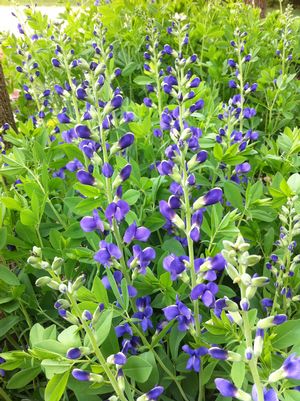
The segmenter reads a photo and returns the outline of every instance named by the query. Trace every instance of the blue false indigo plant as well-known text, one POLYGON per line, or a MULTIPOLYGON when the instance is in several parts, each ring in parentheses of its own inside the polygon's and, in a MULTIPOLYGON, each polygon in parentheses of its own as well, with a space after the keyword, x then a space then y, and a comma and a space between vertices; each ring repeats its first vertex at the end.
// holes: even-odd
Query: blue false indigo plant
MULTIPOLYGON (((227 397, 244 401, 293 401, 299 398, 300 363, 299 348, 299 251, 297 238, 300 232, 299 181, 299 136, 296 112, 292 123, 276 138, 266 136, 269 119, 277 127, 285 84, 297 88, 292 82, 295 24, 290 11, 258 20, 256 11, 240 2, 215 5, 183 4, 183 14, 176 13, 170 22, 175 5, 108 3, 97 1, 85 10, 68 11, 67 25, 52 24, 28 7, 29 25, 38 28, 32 36, 24 23, 17 27, 21 36, 16 43, 4 42, 23 95, 16 104, 19 135, 13 134, 6 123, 1 129, 1 148, 0 245, 1 251, 0 284, 4 318, 1 322, 0 397, 10 401, 9 391, 19 389, 20 397, 48 401, 93 399, 116 401, 202 401, 227 397), (273 95, 266 91, 268 113, 261 113, 262 93, 274 68, 273 95), (267 44, 259 35, 275 19, 277 38, 267 44), (118 24, 118 29, 106 29, 99 19, 100 13, 110 25, 118 24), (218 77, 221 70, 231 76, 224 86, 218 77), (146 46, 144 54, 138 54, 131 42, 146 46), (221 50, 231 37, 229 57, 221 50), (146 85, 147 94, 144 98, 135 85, 146 85), (265 69, 256 74, 258 59, 265 69), (23 268, 23 256, 31 252, 23 268), (45 51, 40 56, 39 42, 45 51), (135 78, 138 69, 145 73, 135 78)), ((296 93, 287 97, 299 103, 296 93)))

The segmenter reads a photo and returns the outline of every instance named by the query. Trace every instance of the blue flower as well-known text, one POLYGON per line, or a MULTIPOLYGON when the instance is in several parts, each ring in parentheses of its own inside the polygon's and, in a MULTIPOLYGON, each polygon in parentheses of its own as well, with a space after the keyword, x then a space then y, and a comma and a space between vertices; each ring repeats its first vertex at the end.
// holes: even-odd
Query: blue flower
POLYGON ((174 281, 186 270, 186 266, 185 262, 189 262, 189 258, 186 256, 179 256, 179 257, 174 254, 171 254, 164 258, 163 263, 163 268, 170 273, 171 276, 171 280, 174 281))
POLYGON ((118 260, 121 258, 122 254, 120 250, 116 245, 112 243, 108 243, 105 241, 100 241, 100 249, 99 251, 95 253, 94 258, 96 261, 105 266, 110 266, 115 258, 118 260))
POLYGON ((119 222, 123 220, 130 209, 128 203, 123 200, 118 200, 117 202, 113 202, 108 205, 105 212, 105 216, 112 225, 112 219, 114 218, 119 222))
POLYGON ((153 310, 151 306, 151 300, 150 296, 145 296, 147 297, 142 297, 137 299, 136 301, 136 305, 138 310, 138 312, 134 313, 133 317, 138 319, 140 320, 140 324, 144 332, 153 327, 153 325, 150 318, 153 314, 153 310))
POLYGON ((98 211, 95 209, 93 212, 93 216, 86 216, 81 219, 80 224, 81 227, 83 231, 88 232, 94 231, 95 230, 99 230, 102 232, 104 232, 104 226, 102 221, 99 216, 98 211))
POLYGON ((136 221, 127 228, 124 234, 123 238, 125 243, 129 243, 134 240, 145 242, 147 241, 151 233, 149 229, 145 227, 137 227, 136 221))
POLYGON ((146 274, 146 268, 150 263, 151 261, 155 259, 156 254, 154 249, 150 247, 143 249, 138 245, 134 245, 133 248, 133 256, 129 259, 127 263, 128 267, 135 269, 138 269, 138 273, 142 274, 146 274))
POLYGON ((163 309, 164 314, 167 320, 170 321, 174 319, 178 320, 178 329, 181 331, 185 331, 189 329, 193 326, 194 322, 194 318, 193 318, 191 310, 179 300, 178 295, 176 298, 176 304, 174 305, 169 306, 163 309))
MULTIPOLYGON (((264 401, 278 401, 278 398, 275 390, 274 389, 270 389, 268 390, 265 388, 263 388, 263 391, 264 401)), ((253 401, 258 401, 258 396, 257 389, 255 385, 253 385, 252 390, 252 395, 253 401)))
POLYGON ((207 354, 208 353, 208 349, 206 347, 202 347, 195 349, 190 348, 187 344, 182 347, 182 350, 190 356, 187 363, 186 368, 188 370, 194 370, 195 372, 199 372, 201 367, 201 356, 203 356, 207 354))

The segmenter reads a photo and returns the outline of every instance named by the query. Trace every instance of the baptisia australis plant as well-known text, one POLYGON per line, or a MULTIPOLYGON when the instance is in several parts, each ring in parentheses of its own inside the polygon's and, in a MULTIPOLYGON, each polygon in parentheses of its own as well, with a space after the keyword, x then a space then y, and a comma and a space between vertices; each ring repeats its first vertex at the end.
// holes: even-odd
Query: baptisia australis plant
MULTIPOLYGON (((172 281, 183 281, 190 289, 190 296, 193 306, 193 311, 177 296, 176 303, 163 309, 165 317, 167 321, 177 320, 179 331, 190 332, 196 344, 195 348, 185 345, 183 349, 190 357, 187 363, 187 370, 200 371, 200 357, 207 354, 207 348, 199 347, 201 339, 199 299, 207 307, 213 307, 218 287, 214 282, 219 272, 224 269, 225 261, 221 254, 205 258, 197 258, 195 250, 200 240, 200 229, 203 218, 204 208, 222 201, 222 189, 214 188, 201 195, 196 180, 194 173, 207 158, 207 152, 200 149, 199 140, 201 136, 201 130, 190 125, 188 121, 195 111, 202 110, 204 103, 202 99, 197 99, 194 91, 199 85, 200 79, 192 74, 190 67, 196 60, 196 55, 185 57, 183 51, 188 42, 188 33, 189 25, 185 22, 186 17, 178 13, 168 31, 173 35, 178 43, 177 50, 168 45, 164 46, 164 55, 174 61, 174 66, 167 67, 168 74, 163 80, 163 90, 170 96, 173 101, 169 107, 163 111, 161 118, 161 129, 170 136, 172 142, 165 151, 166 159, 156 164, 160 175, 169 177, 171 181, 170 188, 171 195, 168 200, 161 200, 159 205, 160 211, 166 220, 165 229, 179 241, 187 251, 186 255, 178 256, 172 253, 165 257, 163 261, 163 268, 169 272, 172 281)), ((199 391, 199 400, 202 396, 201 385, 199 391)))
MULTIPOLYGON (((84 382, 97 383, 98 385, 106 383, 110 385, 115 394, 108 399, 124 401, 132 399, 132 395, 129 396, 130 390, 127 386, 122 367, 126 365, 127 359, 128 345, 123 347, 121 351, 105 357, 100 346, 109 332, 105 333, 107 325, 107 320, 111 322, 112 316, 112 310, 105 309, 103 304, 95 305, 92 312, 86 309, 82 309, 82 305, 78 303, 79 292, 85 283, 85 276, 81 275, 73 281, 64 280, 60 271, 65 260, 56 257, 51 264, 43 260, 42 253, 40 248, 34 247, 28 261, 33 266, 47 272, 47 275, 40 277, 36 282, 36 286, 47 286, 60 293, 59 297, 54 305, 58 312, 60 317, 72 325, 69 329, 73 331, 77 330, 82 334, 79 341, 81 345, 77 342, 77 346, 69 348, 66 353, 65 358, 72 367, 72 375, 77 381, 84 382), (95 357, 99 366, 98 370, 95 367, 95 357), (79 363, 84 369, 78 367, 79 363)), ((165 388, 158 386, 147 392, 136 399, 140 401, 156 401, 163 392, 165 388)), ((125 335, 125 331, 121 333, 119 328, 116 333, 125 335)))
POLYGON ((297 276, 298 267, 300 262, 300 255, 294 254, 296 249, 297 243, 294 238, 300 233, 300 215, 297 213, 295 208, 298 197, 297 195, 288 199, 286 205, 282 206, 279 216, 281 223, 279 239, 275 242, 276 248, 274 252, 270 257, 270 259, 266 264, 266 268, 273 274, 275 285, 275 295, 271 297, 262 299, 262 305, 269 310, 271 314, 278 310, 282 310, 289 315, 292 313, 292 303, 300 300, 297 276))
POLYGON ((232 72, 232 76, 228 84, 230 89, 238 92, 229 99, 228 104, 223 103, 223 110, 217 117, 225 124, 219 129, 219 133, 216 137, 217 144, 214 151, 216 158, 226 164, 221 166, 224 169, 227 163, 228 178, 240 184, 241 179, 251 170, 251 165, 245 161, 234 166, 233 171, 231 166, 234 164, 233 160, 237 158, 246 159, 251 153, 251 145, 258 139, 259 134, 250 127, 249 120, 256 115, 256 110, 247 104, 247 97, 257 89, 257 83, 246 82, 246 73, 248 66, 252 59, 252 55, 245 52, 247 32, 243 32, 237 28, 234 33, 234 39, 229 43, 234 51, 233 58, 229 58, 227 62, 229 68, 232 72))
POLYGON ((239 288, 240 293, 239 302, 232 300, 225 296, 215 302, 215 315, 221 318, 227 317, 242 335, 242 344, 231 345, 230 349, 226 348, 212 347, 207 351, 212 358, 220 360, 236 362, 243 362, 248 368, 252 378, 252 389, 246 388, 245 391, 226 379, 220 378, 215 379, 216 387, 224 397, 231 397, 246 401, 276 401, 281 391, 278 381, 289 378, 299 379, 299 358, 294 354, 288 357, 284 362, 281 368, 272 373, 269 377, 264 373, 263 364, 264 343, 269 340, 269 333, 273 328, 286 322, 287 318, 286 314, 273 314, 257 320, 252 305, 259 290, 269 284, 269 279, 255 273, 251 275, 249 270, 258 264, 260 256, 248 254, 249 245, 240 235, 235 243, 224 241, 224 249, 222 253, 226 261, 226 272, 231 279, 239 288))

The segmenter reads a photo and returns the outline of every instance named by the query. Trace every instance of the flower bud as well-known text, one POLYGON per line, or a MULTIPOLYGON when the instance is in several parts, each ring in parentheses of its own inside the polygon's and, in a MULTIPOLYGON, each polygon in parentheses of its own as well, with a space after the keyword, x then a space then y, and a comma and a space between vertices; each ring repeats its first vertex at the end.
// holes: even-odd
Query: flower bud
POLYGON ((55 271, 59 269, 63 264, 64 263, 64 259, 63 258, 55 257, 52 263, 51 268, 51 269, 55 271))
POLYGON ((52 279, 48 276, 43 276, 45 277, 41 277, 36 280, 35 285, 39 287, 46 285, 48 285, 48 284, 51 280, 52 279))
POLYGON ((278 315, 272 316, 259 320, 257 324, 257 328, 264 329, 266 329, 274 326, 279 325, 283 323, 287 320, 287 316, 283 314, 278 315))

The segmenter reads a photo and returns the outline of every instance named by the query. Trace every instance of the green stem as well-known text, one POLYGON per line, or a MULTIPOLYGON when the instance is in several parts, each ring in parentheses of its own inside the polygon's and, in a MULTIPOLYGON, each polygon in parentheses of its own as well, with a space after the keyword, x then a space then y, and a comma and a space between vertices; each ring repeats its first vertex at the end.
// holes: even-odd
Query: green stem
POLYGON ((0 387, 0 398, 4 400, 5 401, 12 401, 12 400, 8 394, 0 387))
MULTIPOLYGON (((257 401, 264 401, 263 387, 260 378, 257 366, 258 359, 254 356, 248 363, 252 375, 253 381, 255 385, 257 390, 257 394, 258 398, 257 401)), ((243 314, 243 325, 244 333, 246 340, 246 344, 247 348, 253 349, 252 336, 252 332, 250 323, 249 318, 248 311, 244 311, 243 314)), ((246 291, 244 290, 246 289, 242 290, 242 294, 246 291)))
POLYGON ((241 102, 240 109, 241 107, 240 118, 240 131, 244 130, 243 129, 243 117, 244 99, 244 86, 243 73, 242 60, 240 48, 241 48, 241 43, 239 43, 238 52, 238 56, 239 74, 239 82, 240 90, 241 102))
MULTIPOLYGON (((86 333, 88 336, 92 345, 93 350, 99 362, 107 376, 115 392, 121 401, 127 401, 127 400, 120 388, 114 375, 111 371, 106 362, 105 358, 97 344, 95 337, 91 329, 88 325, 85 320, 81 319, 81 321, 86 333)), ((74 297, 70 294, 68 294, 71 304, 76 314, 80 318, 81 316, 81 312, 74 297)))
POLYGON ((66 55, 63 46, 62 47, 62 51, 64 66, 65 70, 67 74, 69 84, 71 88, 72 103, 74 108, 76 118, 76 122, 77 124, 80 123, 81 119, 77 102, 77 99, 75 95, 75 86, 72 80, 72 79, 66 55))
MULTIPOLYGON (((144 335, 139 329, 136 325, 133 325, 133 330, 135 331, 142 341, 144 346, 146 346, 149 350, 153 352, 154 356, 158 363, 168 376, 173 380, 177 387, 180 393, 185 401, 189 401, 189 399, 187 398, 183 389, 176 377, 168 368, 161 359, 160 357, 155 350, 148 341, 146 337, 144 335)), ((128 314, 125 318, 126 321, 131 322, 131 319, 128 314)))

